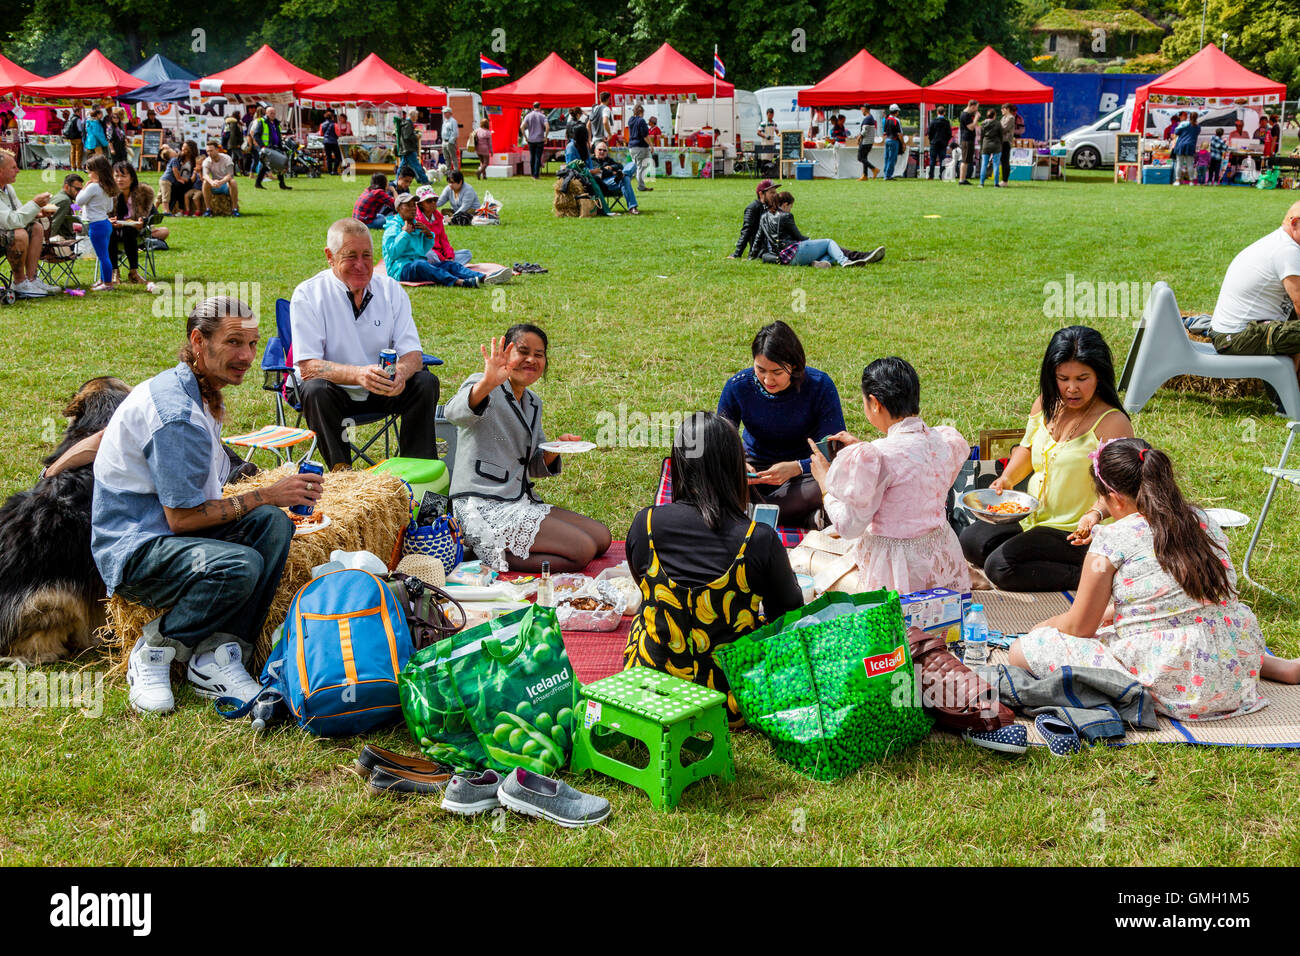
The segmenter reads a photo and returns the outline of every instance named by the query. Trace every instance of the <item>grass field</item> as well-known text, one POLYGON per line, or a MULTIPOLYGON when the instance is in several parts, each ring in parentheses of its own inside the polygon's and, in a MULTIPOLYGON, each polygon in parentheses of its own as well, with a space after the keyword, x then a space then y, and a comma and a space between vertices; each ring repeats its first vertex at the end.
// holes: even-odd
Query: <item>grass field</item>
MULTIPOLYGON (((607 825, 573 833, 532 821, 446 818, 432 803, 368 799, 349 766, 356 743, 319 741, 289 728, 257 739, 245 723, 225 724, 186 689, 172 717, 144 720, 128 709, 124 685, 109 685, 101 719, 57 709, 11 709, 0 737, 0 862, 56 864, 506 864, 1297 864, 1300 770, 1294 752, 1148 745, 1060 760, 1041 749, 1007 760, 948 740, 930 741, 833 785, 810 783, 776 761, 756 734, 736 738, 737 782, 689 789, 677 813, 657 814, 639 793, 600 777, 578 783, 615 804, 607 825)), ((921 373, 923 416, 932 424, 948 420, 973 441, 981 428, 1022 426, 1035 394, 1038 364, 1051 332, 1076 320, 1102 330, 1122 366, 1140 303, 1130 313, 1082 319, 1044 315, 1052 284, 1171 282, 1182 307, 1210 310, 1231 255, 1279 224, 1292 193, 1111 185, 1108 173, 994 191, 921 181, 791 183, 801 230, 856 248, 889 247, 883 264, 852 270, 785 269, 726 259, 754 182, 662 180, 642 200, 643 216, 600 221, 553 218, 549 180, 492 181, 506 226, 454 231, 451 239, 482 261, 538 261, 551 270, 491 291, 410 289, 424 347, 444 358, 443 394, 481 366, 477 345, 519 319, 541 324, 551 336, 550 372, 540 387, 548 432, 595 435, 601 412, 663 413, 713 407, 726 376, 750 363, 748 344, 757 328, 779 316, 796 326, 810 360, 838 382, 850 430, 867 436, 857 381, 867 360, 894 353, 909 359, 921 373)), ((64 426, 58 412, 83 380, 112 373, 134 384, 174 362, 184 318, 159 317, 144 288, 23 303, 0 311, 0 490, 28 487, 64 426)), ((326 225, 349 211, 360 184, 298 178, 291 193, 245 189, 240 220, 172 220, 171 251, 158 255, 161 280, 257 283, 265 338, 272 330, 273 302, 322 266, 326 225)), ((1162 390, 1135 421, 1137 432, 1172 453, 1188 490, 1202 501, 1256 514, 1267 486, 1260 466, 1277 462, 1286 428, 1263 399, 1221 399, 1162 390)), ((574 459, 545 490, 550 502, 592 513, 624 538, 632 513, 650 501, 664 447, 619 447, 574 459)), ((1262 578, 1293 594, 1300 580, 1299 495, 1282 490, 1259 559, 1262 578)), ((1300 653, 1296 610, 1246 587, 1273 649, 1288 656, 1300 653)), ((271 402, 251 379, 227 398, 230 430, 269 422, 271 402)), ((25 172, 15 186, 23 198, 50 186, 25 172)), ((378 741, 401 750, 412 744, 395 730, 378 741)), ((1238 563, 1250 529, 1231 532, 1238 563)))

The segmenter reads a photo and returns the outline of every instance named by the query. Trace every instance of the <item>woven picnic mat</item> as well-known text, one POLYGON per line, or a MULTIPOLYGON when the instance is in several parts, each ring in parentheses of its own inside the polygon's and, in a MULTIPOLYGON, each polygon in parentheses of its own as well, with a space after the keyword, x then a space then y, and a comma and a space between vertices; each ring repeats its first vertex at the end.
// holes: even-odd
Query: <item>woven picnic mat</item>
MULTIPOLYGON (((1165 743, 1228 746, 1300 748, 1300 686, 1263 682, 1262 692, 1269 702, 1268 706, 1250 715, 1202 722, 1179 721, 1159 716, 1159 729, 1151 731, 1128 728, 1124 738, 1112 746, 1125 746, 1143 743, 1165 743)), ((1006 634, 1023 634, 1042 621, 1069 609, 1069 598, 1060 592, 1013 593, 993 590, 975 592, 975 599, 983 601, 990 627, 1006 634)), ((1032 719, 1017 715, 1017 722, 1026 726, 1031 745, 1046 745, 1034 727, 1032 719)), ((994 649, 990 659, 992 664, 1007 663, 1007 651, 994 649)))

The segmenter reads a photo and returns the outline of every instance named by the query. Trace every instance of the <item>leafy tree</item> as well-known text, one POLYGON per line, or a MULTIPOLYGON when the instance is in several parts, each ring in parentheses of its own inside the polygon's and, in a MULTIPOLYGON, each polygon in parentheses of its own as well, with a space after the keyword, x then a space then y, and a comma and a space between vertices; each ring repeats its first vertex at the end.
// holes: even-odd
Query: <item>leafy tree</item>
MULTIPOLYGON (((1286 84, 1292 97, 1300 87, 1300 9, 1290 0, 1209 0, 1205 18, 1205 43, 1213 42, 1248 69, 1286 84)), ((1181 0, 1182 19, 1175 23, 1172 34, 1164 41, 1161 52, 1177 64, 1199 51, 1201 43, 1202 0, 1181 0)))

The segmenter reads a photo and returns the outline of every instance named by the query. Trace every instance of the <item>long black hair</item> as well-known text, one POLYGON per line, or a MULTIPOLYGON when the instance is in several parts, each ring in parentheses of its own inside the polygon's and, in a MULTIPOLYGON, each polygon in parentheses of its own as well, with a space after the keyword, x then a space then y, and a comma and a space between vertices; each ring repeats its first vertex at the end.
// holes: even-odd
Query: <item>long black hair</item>
POLYGON ((1050 341, 1044 355, 1040 371, 1040 390, 1044 423, 1050 423, 1059 409, 1061 399, 1056 380, 1056 371, 1064 363, 1074 361, 1088 366, 1097 377, 1096 396, 1111 407, 1124 411, 1117 392, 1115 374, 1111 350, 1100 333, 1091 328, 1083 326, 1070 326, 1057 331, 1050 341))
POLYGON ((1161 567, 1175 579, 1190 598, 1205 603, 1217 603, 1235 597, 1228 570, 1229 557, 1204 529, 1200 517, 1184 497, 1175 479, 1170 458, 1144 440, 1135 437, 1106 442, 1100 453, 1092 478, 1098 494, 1118 493, 1134 500, 1152 531, 1153 550, 1161 567))
POLYGON ((806 359, 804 349, 794 330, 783 321, 777 320, 761 328, 754 338, 751 345, 752 357, 762 356, 773 362, 785 367, 789 370, 791 385, 797 392, 805 379, 806 359))
POLYGON ((728 420, 712 412, 699 411, 686 415, 676 432, 670 458, 670 475, 675 500, 688 502, 698 509, 706 524, 715 531, 720 529, 727 518, 744 518, 748 493, 743 443, 735 426, 728 420))

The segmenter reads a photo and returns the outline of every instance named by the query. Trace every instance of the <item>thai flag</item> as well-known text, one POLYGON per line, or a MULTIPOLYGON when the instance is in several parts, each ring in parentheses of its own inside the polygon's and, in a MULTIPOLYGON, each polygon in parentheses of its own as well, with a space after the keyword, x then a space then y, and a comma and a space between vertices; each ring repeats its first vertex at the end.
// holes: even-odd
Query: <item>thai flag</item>
POLYGON ((715 51, 714 62, 714 75, 719 79, 725 79, 726 74, 725 70, 725 66, 719 55, 715 51))
POLYGON ((480 55, 480 68, 481 78, 498 77, 508 77, 509 75, 506 68, 490 59, 480 55))
POLYGON ((597 55, 595 61, 595 71, 597 76, 613 76, 617 75, 617 61, 607 58, 602 58, 597 55))

